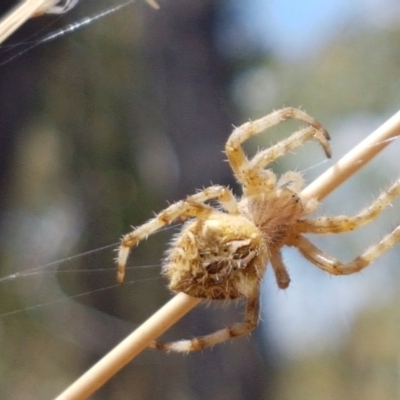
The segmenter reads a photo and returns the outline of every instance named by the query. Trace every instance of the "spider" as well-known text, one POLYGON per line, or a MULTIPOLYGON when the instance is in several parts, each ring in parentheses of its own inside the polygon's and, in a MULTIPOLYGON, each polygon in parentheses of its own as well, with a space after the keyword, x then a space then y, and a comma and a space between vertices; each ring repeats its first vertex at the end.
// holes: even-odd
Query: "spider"
POLYGON ((123 282, 126 262, 131 248, 161 228, 178 220, 186 220, 179 234, 175 236, 165 258, 162 270, 169 281, 169 287, 174 292, 183 292, 191 296, 212 300, 217 299, 231 300, 246 298, 245 320, 205 336, 168 343, 153 342, 151 347, 172 351, 188 352, 205 348, 249 333, 258 325, 260 304, 260 284, 265 272, 267 264, 271 264, 279 288, 285 289, 289 286, 290 278, 281 256, 281 247, 286 246, 296 247, 303 256, 317 267, 333 275, 346 275, 360 271, 400 240, 400 225, 378 243, 369 247, 364 253, 347 263, 343 263, 317 248, 303 234, 326 234, 350 231, 374 220, 400 193, 400 178, 372 203, 355 216, 336 216, 311 219, 306 218, 318 205, 317 200, 304 198, 301 193, 304 183, 300 174, 290 170, 278 178, 267 166, 277 159, 308 141, 315 140, 320 143, 327 157, 331 156, 328 133, 316 120, 301 110, 293 108, 283 108, 260 119, 248 122, 235 129, 228 139, 225 149, 230 166, 243 191, 242 197, 238 200, 226 186, 214 185, 169 206, 149 221, 123 236, 118 255, 118 282, 123 282), (307 126, 269 148, 261 150, 251 159, 247 158, 241 146, 244 141, 287 119, 294 119, 304 122, 307 126), (219 203, 219 208, 205 203, 213 200, 219 203))

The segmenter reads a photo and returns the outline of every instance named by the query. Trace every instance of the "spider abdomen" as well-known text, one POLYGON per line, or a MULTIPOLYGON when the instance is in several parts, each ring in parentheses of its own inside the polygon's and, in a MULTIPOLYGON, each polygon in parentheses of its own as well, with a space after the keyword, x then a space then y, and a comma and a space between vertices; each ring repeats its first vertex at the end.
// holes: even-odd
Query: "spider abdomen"
POLYGON ((232 215, 220 212, 214 212, 208 219, 196 219, 187 223, 178 237, 174 239, 173 244, 167 255, 166 262, 163 269, 164 273, 169 279, 171 289, 175 292, 184 292, 190 296, 212 299, 233 299, 248 296, 259 282, 264 273, 268 259, 266 247, 263 240, 262 232, 248 219, 239 215, 232 215))

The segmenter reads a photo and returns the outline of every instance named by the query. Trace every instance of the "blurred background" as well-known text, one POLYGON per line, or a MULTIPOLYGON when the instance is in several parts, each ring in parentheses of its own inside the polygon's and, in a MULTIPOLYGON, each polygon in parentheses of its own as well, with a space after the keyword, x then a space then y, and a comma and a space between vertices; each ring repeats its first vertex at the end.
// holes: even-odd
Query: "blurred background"
MULTIPOLYGON (((59 17, 47 16, 30 21, 0 48, 0 397, 10 399, 52 399, 170 298, 165 281, 159 277, 161 258, 174 228, 151 237, 132 252, 125 285, 115 285, 114 250, 121 235, 173 202, 211 183, 229 185, 240 195, 222 151, 233 126, 285 106, 301 107, 327 127, 332 137, 333 159, 328 161, 314 142, 273 164, 274 171, 299 170, 309 183, 398 110, 400 98, 400 4, 393 0, 332 1, 254 0, 244 2, 237 0, 160 0, 161 9, 157 12, 140 0, 76 30, 71 25, 122 4, 115 0, 82 0, 73 11, 59 17), (74 31, 51 41, 39 42, 60 29, 74 31)), ((284 257, 293 281, 286 291, 279 290, 269 270, 264 280, 261 325, 251 336, 186 356, 146 350, 94 395, 93 399, 338 399, 392 399, 400 397, 400 292, 399 245, 361 273, 344 277, 331 277, 304 261, 295 250, 285 251, 284 257)), ((399 176, 399 145, 397 141, 325 200, 317 214, 355 214, 399 176)), ((345 235, 313 238, 314 243, 347 262, 400 223, 399 201, 369 226, 345 235)), ((243 318, 243 307, 215 305, 195 308, 163 337, 172 340, 208 333, 243 318)), ((287 123, 247 143, 248 154, 276 142, 296 130, 297 124, 287 123)), ((2 14, 14 3, 3 1, 1 7, 2 14)))

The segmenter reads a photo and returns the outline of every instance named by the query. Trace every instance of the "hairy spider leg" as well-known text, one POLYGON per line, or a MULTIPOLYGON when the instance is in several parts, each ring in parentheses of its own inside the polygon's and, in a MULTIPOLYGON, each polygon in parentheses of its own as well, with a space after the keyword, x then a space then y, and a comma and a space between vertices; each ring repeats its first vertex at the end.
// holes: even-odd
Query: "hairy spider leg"
POLYGON ((319 122, 312 118, 302 111, 291 108, 286 108, 274 112, 260 119, 248 122, 235 129, 228 140, 225 149, 228 159, 235 175, 239 181, 250 187, 257 186, 258 181, 262 180, 262 186, 268 185, 272 189, 276 183, 275 175, 271 171, 265 170, 260 175, 260 169, 266 166, 286 153, 300 146, 305 142, 314 139, 318 140, 321 144, 327 157, 331 156, 330 146, 328 145, 329 135, 319 122), (288 119, 296 119, 312 125, 301 130, 271 147, 258 153, 250 162, 242 149, 241 144, 250 138, 279 123, 288 119))
POLYGON ((353 260, 347 263, 343 263, 319 249, 307 239, 299 234, 293 238, 292 245, 297 247, 303 256, 319 268, 333 275, 347 275, 361 271, 381 255, 397 243, 400 239, 400 225, 388 234, 379 242, 369 247, 365 252, 358 256, 353 260))
POLYGON ((187 340, 182 340, 166 343, 155 341, 153 341, 150 347, 168 351, 183 352, 188 352, 195 351, 210 347, 228 340, 249 334, 257 325, 259 320, 260 304, 260 298, 259 287, 257 287, 252 294, 252 295, 247 298, 245 317, 243 322, 236 323, 229 327, 224 328, 213 333, 187 340))
POLYGON ((381 193, 377 199, 370 205, 366 207, 356 216, 346 216, 342 215, 338 216, 327 216, 314 219, 305 219, 298 221, 295 227, 295 231, 299 233, 331 234, 336 233, 340 233, 350 231, 369 223, 375 219, 396 197, 400 195, 400 178, 391 185, 391 186, 381 193))

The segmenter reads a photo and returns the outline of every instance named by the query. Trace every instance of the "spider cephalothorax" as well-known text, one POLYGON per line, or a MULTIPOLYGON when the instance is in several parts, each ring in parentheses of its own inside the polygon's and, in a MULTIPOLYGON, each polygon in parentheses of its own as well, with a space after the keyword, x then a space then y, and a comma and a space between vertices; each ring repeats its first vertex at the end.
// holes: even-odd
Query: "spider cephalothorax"
POLYGON ((185 222, 180 233, 174 238, 163 265, 163 273, 168 279, 171 290, 206 299, 232 299, 243 298, 247 299, 245 320, 211 334, 194 339, 168 343, 153 342, 153 347, 176 351, 192 351, 215 345, 228 339, 247 334, 257 326, 259 318, 259 297, 260 283, 269 262, 273 268, 278 286, 283 289, 289 287, 290 279, 281 256, 281 247, 286 246, 296 247, 304 257, 319 268, 335 275, 351 274, 363 269, 400 239, 400 226, 352 261, 344 264, 315 247, 303 234, 307 233, 318 234, 340 233, 352 230, 373 220, 400 192, 400 178, 371 204, 354 217, 345 216, 323 217, 312 219, 305 218, 317 207, 317 200, 302 197, 303 180, 299 173, 290 171, 278 178, 267 166, 277 159, 308 141, 317 140, 330 158, 329 135, 317 121, 302 111, 291 108, 285 108, 274 112, 258 120, 249 122, 235 129, 227 141, 225 149, 227 157, 236 178, 243 188, 243 196, 238 200, 227 187, 214 185, 169 206, 155 217, 123 237, 118 256, 118 281, 123 282, 125 267, 130 249, 140 241, 164 226, 180 219, 185 222), (270 148, 261 150, 249 161, 241 146, 246 140, 286 119, 296 119, 306 123, 305 127, 270 148), (207 201, 218 201, 220 208, 211 206, 207 201))

